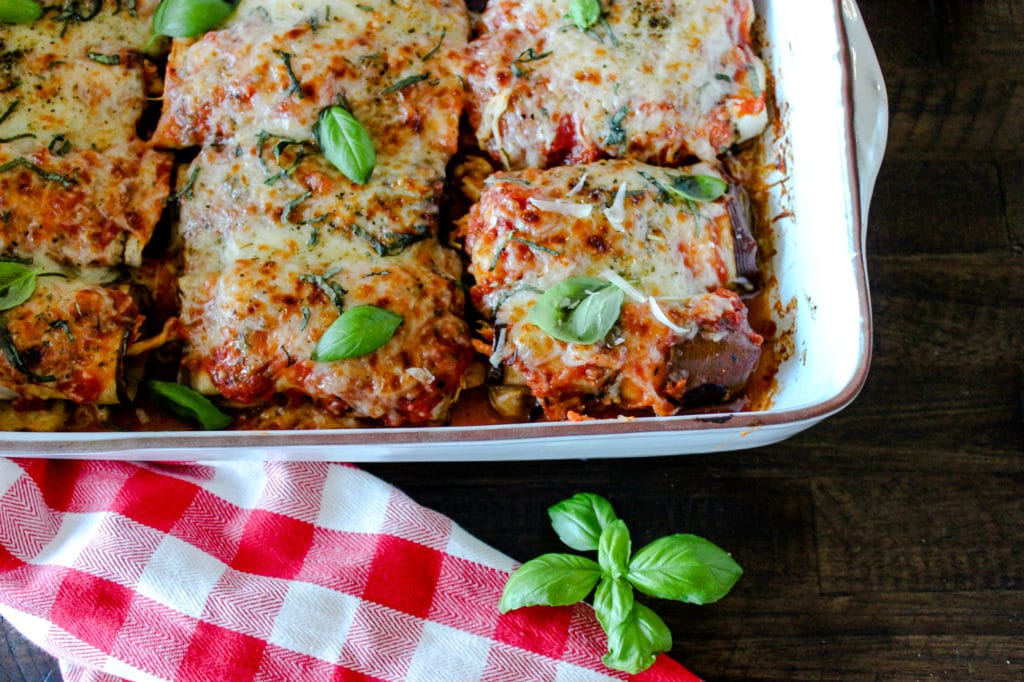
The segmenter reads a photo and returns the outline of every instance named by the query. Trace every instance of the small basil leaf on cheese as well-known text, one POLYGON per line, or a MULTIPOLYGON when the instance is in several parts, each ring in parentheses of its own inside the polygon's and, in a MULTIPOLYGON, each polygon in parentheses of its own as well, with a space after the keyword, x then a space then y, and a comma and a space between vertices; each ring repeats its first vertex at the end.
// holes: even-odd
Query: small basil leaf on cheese
POLYGON ((40 17, 42 13, 42 8, 38 3, 33 0, 0 0, 0 22, 18 24, 31 23, 40 17))
POLYGON ((569 15, 575 25, 582 30, 586 30, 599 21, 601 14, 601 8, 598 0, 570 0, 569 9, 569 15))
POLYGON ((621 289, 606 280, 588 277, 572 277, 545 291, 530 310, 527 320, 553 338, 570 343, 583 344, 593 344, 605 337, 619 318, 624 295, 621 289))
POLYGON ((226 20, 234 10, 235 6, 222 0, 162 0, 154 13, 152 25, 153 36, 168 36, 174 38, 185 38, 200 35, 216 28, 226 20))
POLYGON ((30 268, 22 264, 11 262, 0 262, 0 310, 7 310, 19 305, 24 302, 31 296, 35 289, 38 270, 30 268))
POLYGON ((156 398, 171 411, 185 419, 198 423, 204 430, 216 430, 223 429, 231 424, 232 418, 216 407, 209 399, 190 388, 177 383, 152 380, 146 382, 149 389, 156 398))
POLYGON ((386 344, 404 320, 403 316, 372 305, 362 305, 350 309, 338 317, 332 325, 327 329, 314 348, 312 355, 314 361, 327 362, 366 355, 386 344))
POLYGON ((350 111, 341 106, 333 105, 322 110, 314 127, 313 134, 325 157, 340 171, 352 181, 358 184, 366 184, 370 178, 375 167, 376 157, 373 142, 365 129, 350 111))
POLYGON ((728 189, 727 183, 719 178, 707 175, 681 175, 673 178, 671 184, 665 186, 669 193, 684 199, 699 202, 708 202, 713 201, 723 195, 728 189))

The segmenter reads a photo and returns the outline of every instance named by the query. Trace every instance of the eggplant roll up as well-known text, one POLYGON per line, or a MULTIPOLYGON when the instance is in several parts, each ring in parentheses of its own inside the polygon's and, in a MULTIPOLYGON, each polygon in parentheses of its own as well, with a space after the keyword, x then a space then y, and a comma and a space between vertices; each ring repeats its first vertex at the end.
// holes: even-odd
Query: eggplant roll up
POLYGON ((592 25, 583 27, 566 15, 567 3, 557 0, 492 0, 481 16, 482 35, 470 44, 468 116, 480 146, 509 169, 590 162, 605 157, 630 158, 663 165, 681 164, 691 155, 709 162, 729 147, 759 134, 766 126, 765 68, 752 49, 750 32, 755 13, 752 0, 630 0, 606 3, 592 25))
POLYGON ((672 171, 631 161, 607 161, 593 164, 494 174, 467 219, 465 237, 474 284, 470 297, 483 316, 493 322, 491 363, 507 385, 525 386, 550 418, 652 410, 656 415, 670 415, 701 393, 722 400, 738 394, 759 359, 762 338, 749 327, 746 308, 734 288, 745 282, 737 272, 736 241, 727 183, 707 164, 672 171))
POLYGON ((171 147, 202 146, 186 173, 188 191, 180 190, 180 232, 184 256, 181 317, 187 339, 182 365, 194 389, 237 406, 272 405, 276 398, 301 396, 328 415, 391 425, 440 423, 462 387, 473 355, 461 286, 462 267, 457 253, 438 242, 439 210, 447 161, 456 149, 464 91, 459 77, 468 31, 468 13, 458 0, 330 2, 310 6, 243 0, 229 21, 194 41, 175 42, 169 59, 165 105, 155 139, 171 147), (340 163, 331 142, 339 136, 364 142, 357 157, 348 149, 340 163), (374 338, 373 343, 353 343, 356 337, 374 338))
POLYGON ((129 287, 92 285, 59 277, 39 277, 34 293, 23 303, 0 313, 0 396, 6 398, 67 400, 77 403, 114 404, 127 397, 129 377, 125 374, 126 350, 138 337, 142 320, 137 303, 129 287))

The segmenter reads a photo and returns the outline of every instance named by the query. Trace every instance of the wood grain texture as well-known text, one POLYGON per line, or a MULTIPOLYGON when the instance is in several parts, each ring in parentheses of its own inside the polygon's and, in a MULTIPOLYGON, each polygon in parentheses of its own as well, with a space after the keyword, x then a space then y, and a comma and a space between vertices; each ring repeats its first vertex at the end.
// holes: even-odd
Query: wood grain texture
MULTIPOLYGON (((876 347, 869 377, 859 398, 840 414, 781 444, 751 451, 683 457, 514 463, 369 465, 364 467, 519 560, 561 549, 544 513, 547 506, 584 489, 607 495, 630 527, 636 546, 670 532, 700 533, 731 551, 746 571, 730 597, 702 608, 649 600, 675 633, 673 656, 710 681, 773 680, 908 681, 930 679, 1008 681, 1024 677, 1024 0, 859 0, 887 79, 891 116, 889 149, 871 210, 867 244, 876 347)), ((60 679, 53 662, 2 624, 7 639, 0 649, 0 679, 21 682, 60 679)))

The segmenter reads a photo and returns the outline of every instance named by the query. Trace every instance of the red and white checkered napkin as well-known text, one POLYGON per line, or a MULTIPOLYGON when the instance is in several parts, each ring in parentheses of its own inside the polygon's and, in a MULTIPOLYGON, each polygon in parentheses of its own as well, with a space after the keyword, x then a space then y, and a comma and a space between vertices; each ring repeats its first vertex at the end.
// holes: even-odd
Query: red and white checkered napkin
POLYGON ((393 487, 358 469, 339 464, 254 462, 164 466, 119 462, 0 459, 0 614, 33 641, 60 659, 68 680, 411 680, 597 681, 613 679, 696 680, 689 672, 663 655, 649 671, 632 677, 605 669, 599 661, 607 643, 590 607, 533 608, 500 615, 496 606, 513 561, 479 541, 444 516, 419 506, 393 487))

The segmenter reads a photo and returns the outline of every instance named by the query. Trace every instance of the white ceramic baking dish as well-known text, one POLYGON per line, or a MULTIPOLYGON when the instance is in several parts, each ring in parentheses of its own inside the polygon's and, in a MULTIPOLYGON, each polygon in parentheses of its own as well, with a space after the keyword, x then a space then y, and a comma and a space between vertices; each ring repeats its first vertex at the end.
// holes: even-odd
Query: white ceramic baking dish
POLYGON ((773 222, 775 253, 772 269, 778 283, 773 295, 791 350, 780 366, 770 408, 755 412, 565 423, 540 423, 492 426, 266 432, 0 433, 0 452, 12 455, 167 460, 262 458, 362 461, 433 461, 612 457, 696 453, 750 448, 780 441, 839 411, 855 398, 866 379, 871 351, 871 318, 863 244, 870 196, 885 147, 888 110, 881 72, 854 0, 805 0, 800 2, 756 0, 757 9, 765 24, 765 61, 774 75, 775 96, 782 123, 767 148, 785 162, 771 192, 771 214, 782 217, 773 222))

